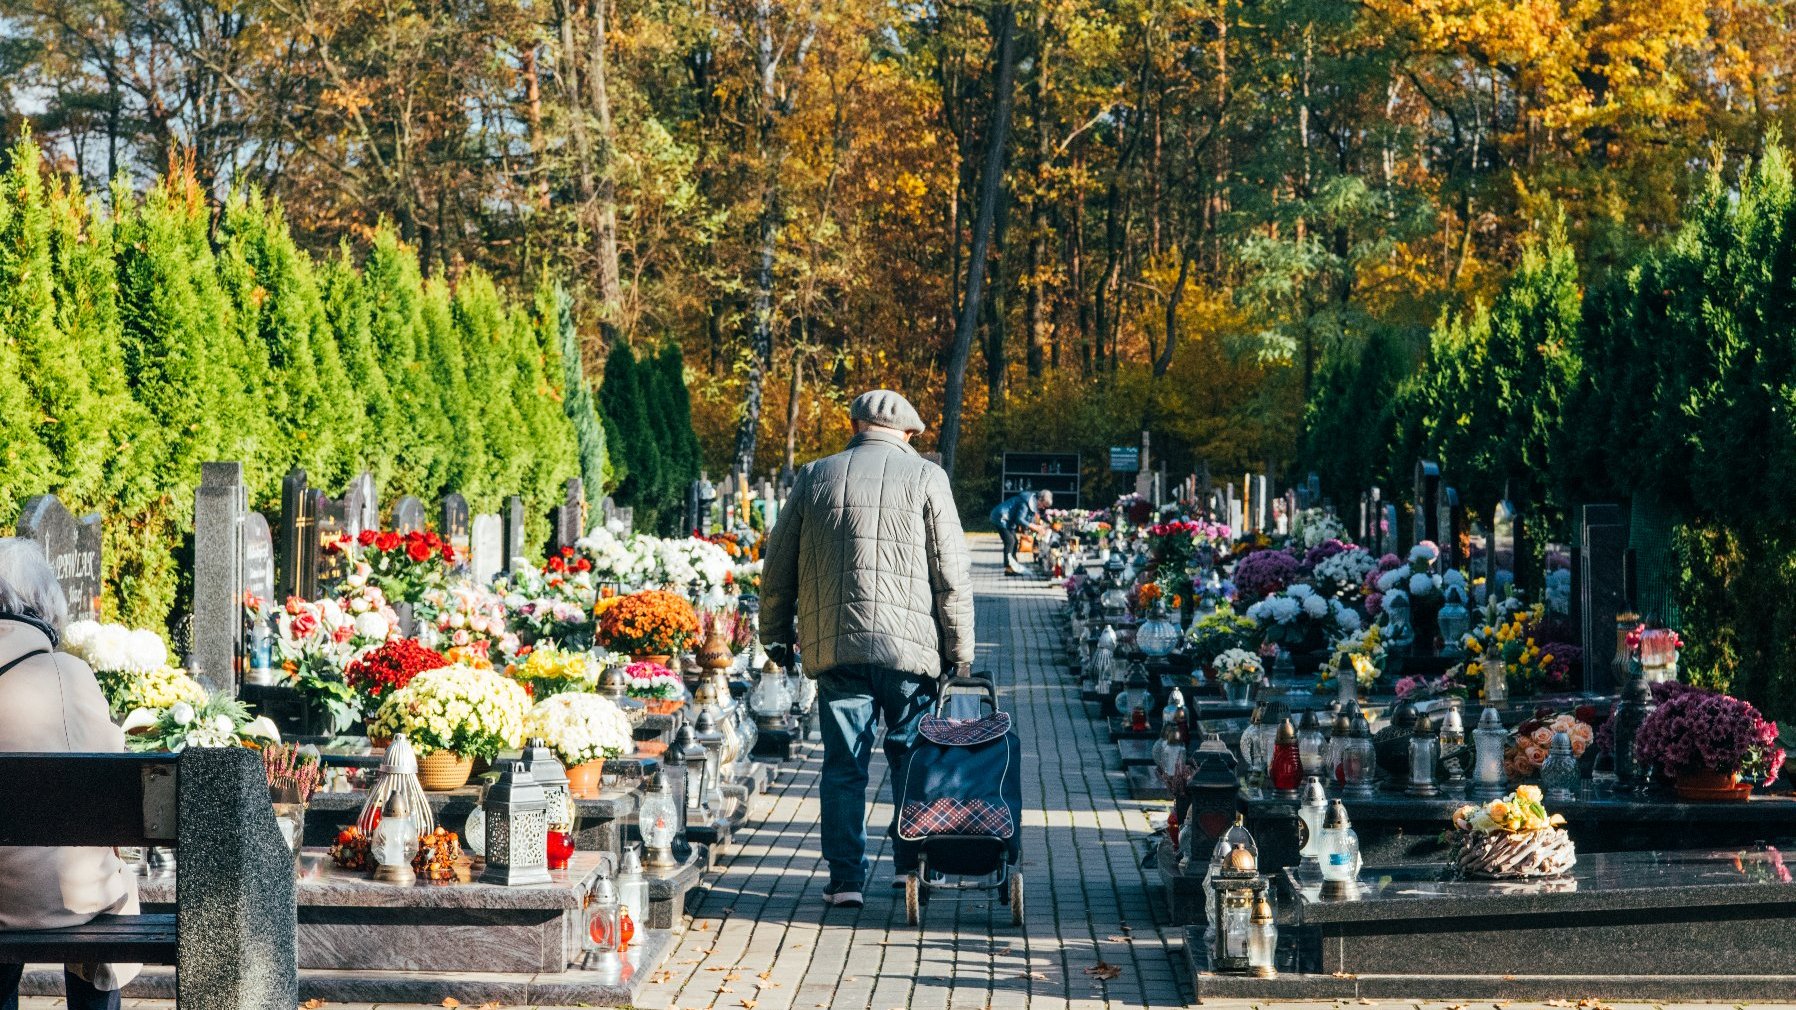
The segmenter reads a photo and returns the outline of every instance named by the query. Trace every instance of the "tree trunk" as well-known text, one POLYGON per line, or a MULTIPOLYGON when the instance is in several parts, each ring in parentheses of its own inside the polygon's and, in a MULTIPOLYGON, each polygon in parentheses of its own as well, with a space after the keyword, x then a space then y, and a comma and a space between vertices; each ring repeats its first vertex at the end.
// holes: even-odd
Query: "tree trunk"
POLYGON ((769 185, 757 226, 758 246, 753 284, 748 372, 734 450, 735 473, 753 473, 766 376, 771 364, 773 346, 772 323, 772 290, 778 226, 777 188, 769 185))
POLYGON ((800 412, 804 358, 803 353, 795 350, 791 356, 784 455, 784 465, 787 470, 795 469, 797 431, 800 412))
POLYGON ((1191 266, 1191 258, 1181 246, 1180 253, 1180 270, 1174 286, 1168 298, 1165 313, 1165 343, 1153 366, 1153 377, 1157 379, 1166 375, 1172 361, 1177 341, 1179 311, 1191 266))
POLYGON ((983 294, 986 267, 1003 184, 1004 155, 1008 136, 1014 77, 1014 4, 1005 3, 995 6, 993 49, 996 73, 986 143, 984 171, 979 186, 979 198, 968 261, 966 290, 951 351, 944 389, 942 434, 940 444, 945 470, 954 475, 960 439, 966 371, 983 294))
POLYGON ((621 321, 622 306, 617 237, 616 183, 613 163, 615 136, 609 103, 606 43, 609 0, 592 0, 589 6, 591 27, 587 76, 592 112, 597 124, 597 135, 593 150, 596 180, 595 239, 602 328, 607 330, 607 339, 615 334, 621 321))
POLYGON ((1043 373, 1048 340, 1045 289, 1046 284, 1042 274, 1048 230, 1044 175, 1051 153, 1048 123, 1048 101, 1050 44, 1047 36, 1046 4, 1036 4, 1033 32, 1036 46, 1035 70, 1029 87, 1030 99, 1035 128, 1035 148, 1031 173, 1025 289, 1026 365, 1030 379, 1040 378, 1043 373))

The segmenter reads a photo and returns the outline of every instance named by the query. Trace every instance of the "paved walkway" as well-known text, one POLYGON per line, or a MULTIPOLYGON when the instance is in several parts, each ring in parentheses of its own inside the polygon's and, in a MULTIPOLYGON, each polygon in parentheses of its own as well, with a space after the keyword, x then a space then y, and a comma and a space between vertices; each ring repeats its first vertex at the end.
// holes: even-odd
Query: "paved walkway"
POLYGON ((1024 838, 1025 926, 1012 927, 1008 909, 980 894, 954 905, 944 896, 927 907, 922 930, 905 925, 902 892, 886 886, 892 874, 882 832, 891 815, 883 757, 876 753, 869 835, 881 840, 864 910, 826 910, 821 896, 828 877, 818 849, 817 753, 764 800, 771 805, 694 912, 689 932, 638 1004, 652 1010, 696 1010, 710 1007, 755 1010, 997 1010, 1113 1006, 1175 1007, 1189 1002, 1173 929, 1163 929, 1150 900, 1150 876, 1139 868, 1151 827, 1147 807, 1131 801, 1111 748, 1096 721, 1086 718, 1074 683, 1052 665, 1060 639, 1052 626, 1063 591, 1037 580, 1006 579, 1001 572, 996 538, 975 538, 978 646, 977 668, 995 674, 1004 708, 1015 714, 1024 749, 1024 838), (1101 963, 1113 967, 1114 979, 1092 977, 1101 963))

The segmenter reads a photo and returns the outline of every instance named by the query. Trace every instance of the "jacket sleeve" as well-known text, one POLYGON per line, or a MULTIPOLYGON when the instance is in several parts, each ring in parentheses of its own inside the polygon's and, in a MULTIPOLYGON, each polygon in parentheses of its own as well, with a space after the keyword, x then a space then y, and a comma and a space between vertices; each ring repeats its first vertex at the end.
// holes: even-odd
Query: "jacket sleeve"
POLYGON ((808 485, 805 471, 801 471, 788 497, 788 506, 780 511, 763 552, 763 567, 760 597, 760 639, 764 647, 791 646, 797 644, 795 624, 800 537, 803 520, 803 505, 808 485))
POLYGON ((954 502, 950 483, 944 469, 929 463, 925 480, 925 547, 927 554, 944 671, 949 674, 954 666, 969 665, 975 660, 974 602, 967 544, 954 502))

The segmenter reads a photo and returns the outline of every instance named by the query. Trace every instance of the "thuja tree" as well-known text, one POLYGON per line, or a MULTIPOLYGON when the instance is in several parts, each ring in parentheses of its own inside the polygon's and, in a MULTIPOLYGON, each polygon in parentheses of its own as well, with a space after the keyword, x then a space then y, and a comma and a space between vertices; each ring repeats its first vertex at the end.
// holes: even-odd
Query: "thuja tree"
POLYGON ((378 231, 362 272, 362 286, 369 313, 369 329, 374 353, 386 380, 387 394, 394 401, 399 429, 389 434, 393 441, 383 446, 394 458, 390 484, 383 485, 383 491, 393 496, 412 494, 428 500, 448 482, 455 435, 437 397, 436 381, 428 355, 428 338, 425 332, 423 280, 415 254, 402 246, 391 228, 378 231))
POLYGON ((1413 340, 1388 326, 1371 328, 1362 347, 1329 355, 1316 378, 1316 388, 1307 408, 1301 453, 1309 469, 1317 473, 1324 487, 1351 498, 1353 493, 1381 482, 1388 486, 1393 472, 1390 456, 1396 423, 1392 405, 1397 386, 1414 364, 1413 340))
POLYGON ((613 465, 618 477, 616 496, 620 504, 634 507, 639 524, 645 529, 656 528, 663 503, 660 497, 664 487, 664 460, 650 415, 651 382, 645 381, 644 370, 626 341, 618 340, 606 360, 600 398, 613 465))
POLYGON ((538 285, 535 298, 536 323, 544 371, 542 382, 553 385, 559 376, 563 411, 576 436, 581 475, 589 496, 596 497, 614 486, 615 480, 608 454, 605 425, 600 421, 598 409, 585 373, 579 335, 573 313, 573 300, 561 284, 546 277, 538 285))
MULTIPOLYGON (((584 473, 574 421, 564 412, 564 395, 561 384, 564 373, 558 351, 558 336, 551 330, 546 332, 528 310, 518 304, 507 315, 506 332, 512 344, 508 357, 514 369, 513 398, 520 419, 519 433, 532 447, 520 476, 522 493, 534 503, 529 513, 529 522, 542 521, 542 528, 528 527, 538 543, 547 538, 549 510, 561 500, 565 479, 584 473)), ((601 484, 585 485, 589 499, 596 499, 604 490, 601 484)))

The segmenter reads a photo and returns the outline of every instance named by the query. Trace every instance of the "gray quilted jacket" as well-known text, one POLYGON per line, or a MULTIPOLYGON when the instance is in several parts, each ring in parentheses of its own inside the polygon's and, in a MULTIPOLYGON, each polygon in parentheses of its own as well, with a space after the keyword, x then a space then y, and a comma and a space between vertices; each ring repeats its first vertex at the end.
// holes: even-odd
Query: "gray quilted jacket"
POLYGON ((898 435, 874 429, 856 436, 845 451, 803 466, 768 541, 761 590, 761 639, 766 646, 799 644, 807 674, 815 676, 839 666, 866 664, 924 676, 938 676, 948 668, 973 662, 974 610, 968 551, 945 470, 923 458, 898 435))

